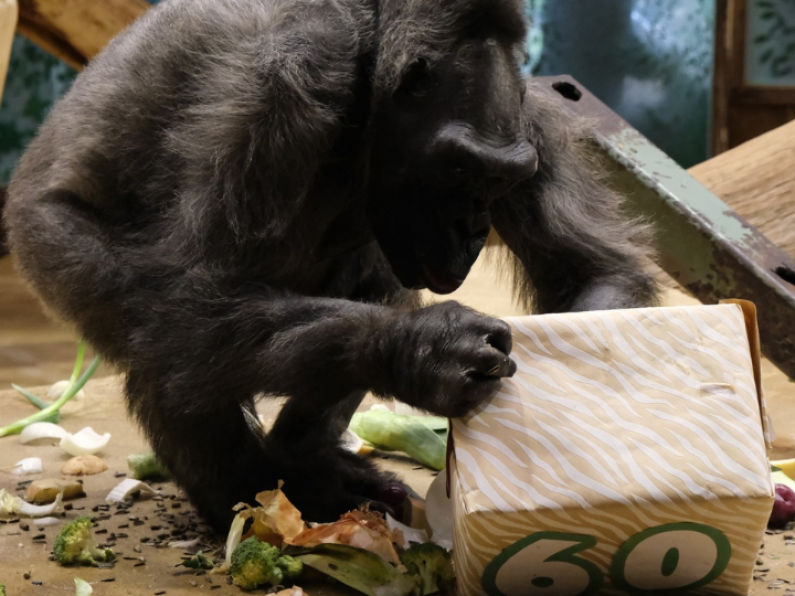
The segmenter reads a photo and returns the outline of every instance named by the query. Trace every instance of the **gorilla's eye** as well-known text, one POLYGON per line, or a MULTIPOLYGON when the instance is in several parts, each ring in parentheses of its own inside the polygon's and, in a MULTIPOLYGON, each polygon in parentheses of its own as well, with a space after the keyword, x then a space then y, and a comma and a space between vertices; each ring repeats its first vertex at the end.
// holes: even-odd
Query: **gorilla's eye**
POLYGON ((427 89, 428 83, 430 78, 428 64, 425 58, 420 57, 408 65, 404 71, 399 85, 394 94, 395 99, 410 97, 418 97, 423 95, 427 89))

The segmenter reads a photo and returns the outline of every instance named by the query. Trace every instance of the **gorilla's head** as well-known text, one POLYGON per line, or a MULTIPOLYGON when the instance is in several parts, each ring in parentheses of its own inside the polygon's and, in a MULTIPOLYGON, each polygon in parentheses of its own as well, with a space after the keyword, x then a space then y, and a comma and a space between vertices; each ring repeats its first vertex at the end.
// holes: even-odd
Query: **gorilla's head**
POLYGON ((521 107, 525 85, 520 69, 525 30, 520 2, 463 0, 445 4, 460 5, 455 18, 439 13, 439 27, 428 35, 439 37, 439 31, 457 29, 444 51, 434 51, 434 45, 415 33, 412 40, 393 39, 391 52, 404 41, 402 67, 390 79, 389 92, 378 97, 373 117, 369 206, 370 221, 378 243, 404 287, 425 287, 442 294, 451 292, 461 285, 485 242, 490 229, 489 205, 518 183, 533 176, 537 167, 537 154, 522 129, 521 107))

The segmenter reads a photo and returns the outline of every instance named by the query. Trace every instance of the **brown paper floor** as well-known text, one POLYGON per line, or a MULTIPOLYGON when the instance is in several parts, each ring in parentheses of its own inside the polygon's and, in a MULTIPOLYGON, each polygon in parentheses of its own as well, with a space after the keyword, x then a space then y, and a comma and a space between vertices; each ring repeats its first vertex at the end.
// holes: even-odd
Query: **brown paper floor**
MULTIPOLYGON (((164 525, 154 513, 156 501, 135 504, 129 515, 149 518, 144 525, 136 526, 124 516, 113 516, 99 524, 109 532, 126 532, 128 537, 117 541, 116 549, 126 556, 145 556, 147 565, 135 566, 138 561, 121 560, 114 569, 64 569, 47 560, 57 528, 46 528, 39 533, 34 523, 26 533, 15 524, 0 526, 0 581, 7 583, 9 596, 39 596, 74 593, 73 577, 78 576, 92 583, 97 596, 116 594, 151 596, 164 589, 168 595, 211 592, 216 596, 228 596, 241 593, 236 587, 227 585, 221 576, 195 576, 173 566, 180 561, 180 551, 141 544, 140 538, 154 538, 166 529, 152 530, 151 525, 164 525), (44 543, 34 543, 32 536, 45 534, 44 543), (118 525, 129 522, 129 528, 118 530, 118 525), (132 551, 135 545, 141 546, 141 554, 132 551), (25 572, 31 572, 30 580, 22 578, 25 572), (112 584, 100 582, 114 577, 112 584)), ((0 259, 0 388, 14 382, 30 387, 68 377, 74 352, 74 335, 71 330, 54 325, 43 318, 37 304, 12 272, 8 259, 0 259)), ((114 377, 89 382, 87 402, 68 404, 62 420, 63 427, 73 431, 90 424, 99 432, 111 432, 113 437, 104 455, 111 468, 106 473, 85 479, 87 497, 75 503, 90 513, 93 506, 104 503, 104 497, 119 480, 112 473, 126 471, 126 454, 147 449, 134 424, 127 419, 114 377)), ((758 595, 768 590, 795 591, 795 537, 794 533, 767 535, 760 557, 753 593, 758 595)), ((464 286, 450 297, 492 315, 520 314, 496 268, 481 258, 464 286)), ((764 383, 768 402, 779 437, 777 457, 795 457, 795 403, 791 382, 766 360, 763 364, 764 383)), ((0 467, 12 464, 23 457, 42 456, 46 476, 57 476, 65 456, 58 447, 24 447, 13 437, 0 440, 0 467)), ((411 463, 396 458, 384 461, 384 465, 400 473, 421 495, 433 477, 427 470, 414 470, 411 463)), ((0 391, 0 421, 12 420, 31 412, 28 403, 13 391, 0 391)), ((345 593, 344 589, 327 585, 309 586, 311 594, 337 596, 345 593)), ((697 303, 692 298, 677 290, 668 290, 666 304, 697 303)), ((166 512, 188 519, 189 505, 184 503, 172 511, 170 500, 165 500, 166 512)), ((17 479, 0 472, 0 488, 15 489, 17 479)), ((176 494, 170 484, 162 484, 163 493, 176 494)), ((272 403, 263 405, 266 414, 273 414, 272 403)))

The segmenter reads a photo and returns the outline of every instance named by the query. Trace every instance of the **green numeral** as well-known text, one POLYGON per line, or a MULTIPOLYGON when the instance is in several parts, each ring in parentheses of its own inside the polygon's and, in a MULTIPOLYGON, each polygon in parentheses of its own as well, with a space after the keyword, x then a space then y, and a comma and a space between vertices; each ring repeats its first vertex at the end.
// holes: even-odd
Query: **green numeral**
POLYGON ((687 522, 667 524, 650 528, 631 537, 619 549, 611 562, 610 577, 615 586, 633 595, 648 595, 689 591, 705 585, 717 578, 725 569, 730 561, 732 552, 730 542, 722 532, 708 525, 687 522))
POLYGON ((603 583, 603 574, 597 565, 575 554, 596 545, 596 539, 590 535, 549 532, 537 532, 511 545, 490 562, 483 574, 482 585, 488 596, 532 596, 550 594, 557 596, 588 596, 597 592, 603 583))

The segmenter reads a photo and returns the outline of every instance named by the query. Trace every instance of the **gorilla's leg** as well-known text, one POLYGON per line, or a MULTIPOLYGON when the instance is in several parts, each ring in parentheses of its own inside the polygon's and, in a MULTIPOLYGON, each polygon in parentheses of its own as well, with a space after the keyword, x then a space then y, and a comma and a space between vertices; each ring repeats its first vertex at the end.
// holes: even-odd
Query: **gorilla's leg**
POLYGON ((304 504, 302 511, 307 519, 321 521, 337 518, 341 512, 352 509, 363 502, 377 500, 379 489, 396 481, 395 475, 379 470, 375 464, 347 451, 340 446, 340 439, 352 416, 365 396, 365 392, 354 392, 338 400, 331 396, 340 395, 330 386, 321 401, 297 395, 287 400, 267 438, 269 457, 278 461, 285 482, 284 489, 289 498, 304 504), (322 479, 320 483, 306 483, 306 477, 322 479), (318 496, 318 489, 322 490, 322 498, 318 496), (326 495, 334 495, 334 499, 328 499, 326 495))

